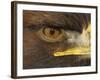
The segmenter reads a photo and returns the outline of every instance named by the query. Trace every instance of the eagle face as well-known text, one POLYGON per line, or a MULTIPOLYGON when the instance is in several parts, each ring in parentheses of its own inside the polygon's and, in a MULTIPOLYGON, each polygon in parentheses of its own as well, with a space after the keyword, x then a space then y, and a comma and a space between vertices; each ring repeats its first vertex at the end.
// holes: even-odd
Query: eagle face
POLYGON ((90 65, 90 14, 84 13, 72 13, 56 12, 52 12, 34 11, 30 11, 24 10, 23 13, 23 48, 24 46, 23 55, 23 68, 25 69, 40 68, 44 68, 61 67, 65 67, 82 66, 86 66, 90 65))

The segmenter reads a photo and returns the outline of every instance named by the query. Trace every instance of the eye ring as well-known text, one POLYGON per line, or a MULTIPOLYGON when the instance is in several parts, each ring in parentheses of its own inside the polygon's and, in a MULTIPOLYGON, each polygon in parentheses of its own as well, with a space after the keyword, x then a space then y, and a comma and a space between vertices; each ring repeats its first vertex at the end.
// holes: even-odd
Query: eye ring
POLYGON ((64 36, 65 34, 63 29, 56 29, 47 27, 43 27, 40 29, 39 30, 37 33, 39 37, 43 40, 47 42, 59 42, 63 40, 64 40, 64 36))

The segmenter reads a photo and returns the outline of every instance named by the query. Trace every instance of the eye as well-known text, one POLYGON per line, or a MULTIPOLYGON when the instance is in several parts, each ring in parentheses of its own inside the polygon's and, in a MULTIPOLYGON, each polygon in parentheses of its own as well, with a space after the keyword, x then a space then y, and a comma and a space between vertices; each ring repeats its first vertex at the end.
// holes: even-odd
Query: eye
POLYGON ((63 29, 59 29, 47 27, 43 27, 45 28, 41 28, 38 32, 39 37, 43 40, 47 41, 48 42, 58 42, 64 40, 64 30, 63 29))

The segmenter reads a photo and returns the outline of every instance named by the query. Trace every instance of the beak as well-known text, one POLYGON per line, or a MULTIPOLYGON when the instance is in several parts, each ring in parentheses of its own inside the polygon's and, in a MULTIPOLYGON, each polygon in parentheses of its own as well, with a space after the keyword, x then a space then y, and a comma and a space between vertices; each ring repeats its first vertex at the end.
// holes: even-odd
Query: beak
MULTIPOLYGON (((58 57, 63 56, 74 55, 78 56, 79 55, 90 55, 91 48, 90 50, 91 46, 90 45, 90 39, 91 27, 89 26, 91 26, 90 24, 86 30, 83 30, 82 35, 81 33, 82 40, 85 40, 83 42, 85 43, 81 43, 84 45, 79 46, 75 45, 77 46, 73 47, 61 52, 55 52, 53 55, 53 56, 58 57), (88 44, 87 42, 88 39, 88 44)), ((80 39, 79 38, 79 40, 80 40, 80 39)), ((79 42, 79 44, 80 44, 80 43, 79 42)))
POLYGON ((75 48, 71 48, 62 52, 55 52, 53 55, 53 56, 58 57, 58 56, 62 56, 75 55, 86 55, 90 54, 90 48, 88 47, 73 47, 75 48))

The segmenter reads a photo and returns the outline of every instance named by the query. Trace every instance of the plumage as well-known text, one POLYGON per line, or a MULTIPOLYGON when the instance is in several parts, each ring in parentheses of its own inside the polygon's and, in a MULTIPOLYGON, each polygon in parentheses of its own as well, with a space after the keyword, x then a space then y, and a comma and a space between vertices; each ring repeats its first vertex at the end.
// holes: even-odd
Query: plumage
POLYGON ((65 67, 84 66, 89 66, 91 62, 90 53, 91 52, 90 47, 90 33, 88 29, 88 26, 91 24, 90 14, 86 13, 77 13, 59 12, 55 12, 37 11, 30 11, 24 10, 23 13, 23 48, 24 46, 23 53, 23 68, 25 69, 40 68, 44 68, 61 67, 65 67), (83 56, 81 53, 83 52, 77 52, 79 49, 83 49, 82 51, 84 52, 83 56), (68 50, 72 52, 68 53, 68 50), (57 53, 56 56, 53 54, 57 53), (76 53, 75 50, 76 50, 77 50, 76 53))

